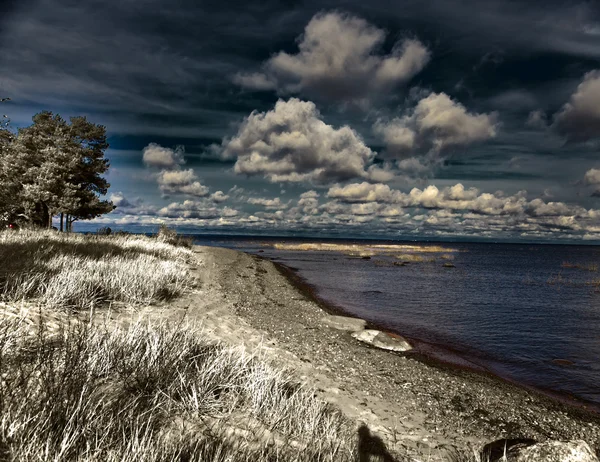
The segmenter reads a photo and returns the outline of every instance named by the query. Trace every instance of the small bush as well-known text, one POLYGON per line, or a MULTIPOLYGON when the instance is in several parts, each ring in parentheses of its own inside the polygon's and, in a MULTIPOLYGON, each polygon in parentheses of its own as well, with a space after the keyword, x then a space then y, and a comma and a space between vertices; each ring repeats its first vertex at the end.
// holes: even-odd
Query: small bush
POLYGON ((101 227, 103 228, 99 228, 96 233, 97 235, 106 236, 111 235, 112 231, 110 227, 101 227))
POLYGON ((163 224, 159 228, 156 238, 160 241, 168 244, 181 247, 190 248, 193 246, 193 238, 184 236, 178 234, 175 230, 163 224))

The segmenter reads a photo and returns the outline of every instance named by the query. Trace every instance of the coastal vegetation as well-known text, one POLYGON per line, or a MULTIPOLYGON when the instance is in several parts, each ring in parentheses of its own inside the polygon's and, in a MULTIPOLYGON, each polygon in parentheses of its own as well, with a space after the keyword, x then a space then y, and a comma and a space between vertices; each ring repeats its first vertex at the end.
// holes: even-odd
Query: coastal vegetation
POLYGON ((137 306, 174 297, 194 286, 190 269, 195 257, 190 249, 165 242, 175 237, 165 230, 155 238, 140 236, 91 236, 22 230, 0 232, 0 259, 4 262, 0 275, 0 412, 0 456, 1 460, 110 461, 136 460, 141 461, 346 461, 358 459, 355 428, 341 413, 316 397, 311 389, 298 384, 289 372, 270 365, 266 358, 250 354, 242 348, 227 347, 209 340, 198 326, 183 320, 161 323, 104 317, 100 308, 118 302, 137 306))
POLYGON ((33 300, 37 303, 50 308, 90 308, 110 302, 120 302, 132 304, 146 304, 161 300, 167 300, 181 294, 192 285, 193 281, 187 263, 193 259, 191 250, 164 242, 171 237, 153 239, 143 236, 87 236, 79 234, 68 234, 49 231, 22 230, 18 232, 7 231, 0 233, 0 260, 4 263, 0 268, 0 300, 7 302, 17 302, 23 300, 33 300))
POLYGON ((19 129, 17 135, 5 128, 0 129, 0 216, 0 225, 26 225, 51 229, 54 216, 59 216, 60 230, 70 231, 75 221, 95 218, 114 209, 114 204, 99 197, 106 194, 110 185, 103 176, 108 171, 109 163, 103 154, 108 147, 105 127, 91 123, 84 117, 70 117, 70 125, 59 115, 45 110, 35 115, 31 126, 19 129))

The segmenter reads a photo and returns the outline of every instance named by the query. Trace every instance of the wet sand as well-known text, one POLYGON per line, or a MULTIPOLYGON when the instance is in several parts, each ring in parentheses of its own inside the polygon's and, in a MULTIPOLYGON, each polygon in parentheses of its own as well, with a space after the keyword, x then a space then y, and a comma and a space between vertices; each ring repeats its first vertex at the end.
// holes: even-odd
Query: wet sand
POLYGON ((584 439, 597 453, 600 448, 600 418, 598 414, 557 400, 466 367, 457 367, 414 353, 394 353, 370 347, 352 338, 350 333, 328 327, 323 320, 334 308, 315 298, 311 289, 290 270, 258 257, 229 249, 210 247, 194 247, 200 263, 194 271, 201 287, 188 296, 164 306, 162 311, 154 307, 146 315, 173 319, 182 316, 203 324, 206 334, 224 342, 245 345, 283 366, 292 369, 300 380, 315 388, 318 396, 338 407, 351 419, 363 423, 390 448, 415 460, 448 460, 447 454, 455 448, 480 450, 485 444, 504 438, 530 438, 538 441, 584 439))

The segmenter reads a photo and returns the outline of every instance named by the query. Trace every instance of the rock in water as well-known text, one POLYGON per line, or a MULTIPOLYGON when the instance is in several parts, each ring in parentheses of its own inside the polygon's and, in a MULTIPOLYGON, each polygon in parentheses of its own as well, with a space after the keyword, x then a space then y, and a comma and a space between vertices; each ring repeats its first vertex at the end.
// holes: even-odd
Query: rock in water
POLYGON ((519 449, 508 456, 507 460, 511 462, 598 462, 598 459, 588 444, 582 440, 574 440, 569 442, 551 441, 541 442, 525 448, 519 449))
POLYGON ((392 336, 378 330, 367 329, 359 332, 355 332, 351 335, 358 340, 376 347, 387 350, 396 351, 408 351, 412 349, 412 346, 403 338, 399 336, 392 336))
POLYGON ((575 364, 571 361, 570 360, 557 358, 558 359, 553 359, 552 362, 553 363, 560 366, 571 366, 575 364))
POLYGON ((352 332, 356 332, 364 330, 366 326, 366 321, 362 319, 350 317, 341 316, 337 316, 331 315, 332 316, 327 316, 321 319, 324 324, 332 328, 345 331, 352 332))

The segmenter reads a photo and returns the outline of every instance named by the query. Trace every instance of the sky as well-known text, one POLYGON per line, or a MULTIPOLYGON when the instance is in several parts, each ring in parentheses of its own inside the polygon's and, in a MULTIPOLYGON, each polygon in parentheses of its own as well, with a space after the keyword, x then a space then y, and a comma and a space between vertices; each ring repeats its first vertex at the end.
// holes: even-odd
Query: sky
POLYGON ((600 243, 600 6, 597 2, 480 0, 252 1, 130 0, 77 1, 59 0, 4 0, 0 5, 0 94, 12 99, 1 106, 13 129, 30 125, 33 114, 46 109, 67 118, 82 115, 108 129, 109 197, 118 208, 86 226, 121 229, 162 224, 198 232, 418 239, 545 241, 600 243))

